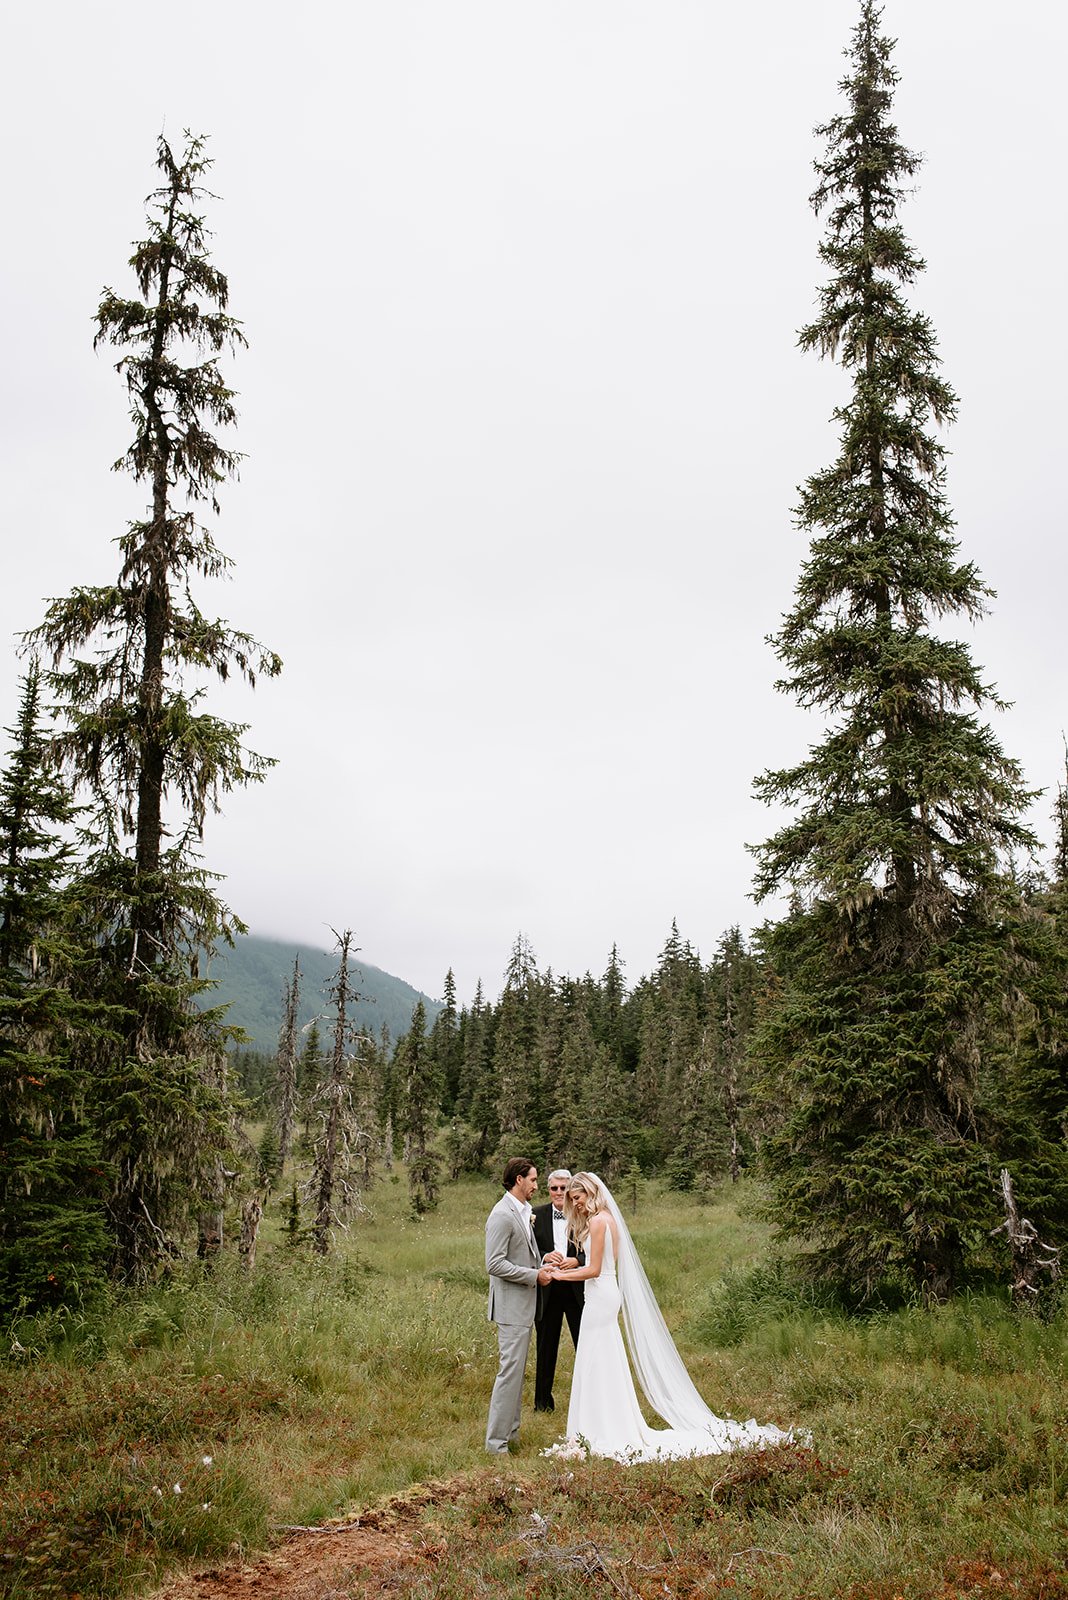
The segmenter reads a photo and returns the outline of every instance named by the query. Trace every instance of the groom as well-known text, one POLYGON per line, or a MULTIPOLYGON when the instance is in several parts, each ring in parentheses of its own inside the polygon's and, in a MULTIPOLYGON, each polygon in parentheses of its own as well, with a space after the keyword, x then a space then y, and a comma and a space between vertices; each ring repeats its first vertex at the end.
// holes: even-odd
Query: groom
MULTIPOLYGON (((584 1284, 554 1280, 540 1294, 541 1305, 537 1325, 534 1405, 536 1410, 551 1412, 555 1409, 553 1389, 563 1320, 566 1316, 573 1345, 577 1346, 584 1299, 584 1284)), ((585 1264, 585 1257, 570 1234, 564 1212, 564 1204, 571 1173, 566 1169, 556 1169, 548 1175, 550 1202, 533 1208, 534 1232, 543 1264, 558 1264, 568 1257, 576 1259, 580 1266, 585 1264)))
POLYGON ((541 1265, 540 1252, 534 1238, 530 1200, 537 1187, 537 1169, 531 1161, 514 1157, 505 1168, 502 1181, 505 1192, 487 1217, 485 1257, 490 1280, 488 1318, 498 1326, 499 1366, 490 1401, 485 1448, 491 1454, 507 1454, 511 1442, 518 1436, 523 1380, 533 1324, 537 1313, 538 1288, 551 1282, 551 1269, 541 1265))

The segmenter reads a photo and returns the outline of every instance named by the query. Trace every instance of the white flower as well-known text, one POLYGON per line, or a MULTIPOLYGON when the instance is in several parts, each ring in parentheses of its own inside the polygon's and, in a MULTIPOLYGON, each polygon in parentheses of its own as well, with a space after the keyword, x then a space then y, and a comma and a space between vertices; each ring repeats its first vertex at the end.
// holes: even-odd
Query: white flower
POLYGON ((213 1458, 209 1455, 202 1456, 202 1464, 206 1467, 212 1466, 213 1462, 213 1458))
POLYGON ((156 1496, 162 1498, 163 1490, 159 1487, 154 1485, 153 1491, 156 1496))
POLYGON ((180 1482, 176 1482, 173 1486, 173 1492, 176 1496, 182 1494, 182 1490, 180 1482))
POLYGON ((211 1502, 205 1502, 201 1504, 201 1510, 205 1512, 209 1511, 211 1508, 211 1502))
POLYGON ((539 1453, 544 1457, 550 1457, 560 1461, 585 1460, 590 1453, 588 1441, 581 1435, 569 1437, 544 1449, 539 1453))

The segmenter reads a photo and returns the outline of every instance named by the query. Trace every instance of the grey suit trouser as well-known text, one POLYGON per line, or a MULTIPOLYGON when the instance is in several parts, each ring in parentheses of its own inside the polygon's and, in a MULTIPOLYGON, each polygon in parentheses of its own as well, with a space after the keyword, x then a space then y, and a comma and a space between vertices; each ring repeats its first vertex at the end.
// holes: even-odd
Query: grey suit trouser
POLYGON ((531 1324, 496 1323, 499 1348, 499 1368, 490 1399, 486 1438, 486 1450, 495 1454, 507 1450, 509 1442, 519 1434, 522 1389, 532 1329, 531 1324))

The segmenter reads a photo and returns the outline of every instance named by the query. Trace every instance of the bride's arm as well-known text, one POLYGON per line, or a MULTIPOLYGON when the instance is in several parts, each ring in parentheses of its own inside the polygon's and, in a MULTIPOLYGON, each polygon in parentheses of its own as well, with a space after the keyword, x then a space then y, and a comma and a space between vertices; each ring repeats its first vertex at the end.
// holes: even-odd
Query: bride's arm
POLYGON ((581 1281, 599 1277, 603 1261, 605 1232, 609 1221, 607 1213, 601 1212, 591 1218, 586 1265, 568 1270, 556 1269, 553 1275, 567 1282, 581 1281))

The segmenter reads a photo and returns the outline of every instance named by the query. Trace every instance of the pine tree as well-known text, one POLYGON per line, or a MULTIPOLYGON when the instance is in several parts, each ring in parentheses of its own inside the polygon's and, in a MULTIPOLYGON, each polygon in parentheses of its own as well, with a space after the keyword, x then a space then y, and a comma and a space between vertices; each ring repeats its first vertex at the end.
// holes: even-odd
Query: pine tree
POLYGON ((733 1183, 740 1177, 745 1151, 755 1133, 748 1123, 750 1096, 748 1044, 756 1010, 757 964, 747 949, 739 928, 735 926, 721 937, 710 972, 710 997, 714 1046, 727 1144, 727 1171, 733 1183))
POLYGON ((349 1014, 358 997, 354 988, 349 963, 353 951, 351 930, 336 935, 339 964, 328 989, 335 1011, 332 1048, 327 1076, 317 1094, 321 1126, 315 1145, 313 1168, 308 1188, 314 1209, 312 1237, 317 1254, 328 1253, 334 1227, 342 1225, 359 1200, 355 1178, 360 1129, 357 1122, 353 1093, 353 1061, 354 1027, 349 1014))
POLYGON ((70 936, 67 887, 72 861, 73 800, 48 767, 46 743, 39 727, 40 684, 35 662, 25 676, 11 759, 0 777, 0 1315, 76 1302, 96 1284, 107 1256, 104 1210, 106 1171, 95 1134, 86 1119, 84 1086, 71 1056, 70 1041, 76 1033, 106 1049, 110 1018, 106 1006, 79 1002, 71 992, 71 975, 87 957, 70 936))
POLYGON ((451 1115, 455 1109, 460 1090, 460 1081, 462 1062, 460 1047, 459 1022, 454 974, 450 967, 444 981, 443 1002, 431 1028, 430 1047, 435 1061, 437 1075, 441 1084, 441 1108, 446 1115, 451 1115))
POLYGON ((665 1154, 665 1144, 661 1122, 662 1091, 670 1049, 668 1022, 655 979, 646 975, 638 982, 630 998, 630 1008, 636 1017, 637 1059, 634 1075, 634 1098, 637 1116, 642 1129, 639 1163, 648 1169, 659 1166, 665 1154))
POLYGON ((366 1194, 374 1184, 379 1160, 386 1154, 385 1147, 386 1141, 378 1110, 381 1100, 381 1088, 389 1042, 388 1029, 383 1029, 379 1040, 368 1034, 358 1034, 353 1065, 353 1101, 356 1129, 356 1148, 359 1156, 358 1181, 361 1194, 366 1194))
POLYGON ((678 1120, 674 1149, 665 1166, 665 1173, 671 1187, 684 1191, 696 1190, 704 1201, 708 1196, 710 1182, 727 1168, 728 1137, 719 1061, 713 1024, 706 1024, 698 1048, 684 1069, 678 1100, 678 1120))
POLYGON ((591 1108, 590 1076, 596 1045, 586 1007, 572 1008, 563 1025, 560 1056, 551 1103, 551 1135, 547 1148, 548 1170, 560 1165, 574 1170, 595 1169, 589 1120, 591 1109, 599 1113, 599 1108, 591 1108))
POLYGON ((470 1010, 463 1013, 461 1020, 461 1072, 457 1108, 469 1133, 463 1157, 465 1168, 479 1172, 497 1146, 499 1137, 496 1085, 493 1071, 490 1009, 485 1002, 482 983, 480 978, 470 1010))
POLYGON ((437 1060, 426 1033, 426 1016, 424 1003, 420 999, 414 1006, 409 1030, 398 1043, 396 1060, 398 1073, 404 1084, 404 1124, 407 1146, 409 1196, 413 1215, 419 1218, 437 1207, 440 1163, 432 1144, 435 1119, 441 1096, 441 1082, 437 1060))
POLYGON ((296 1182, 294 1182, 286 1205, 284 1227, 285 1241, 288 1246, 295 1248, 302 1242, 304 1235, 301 1218, 300 1198, 296 1182))
POLYGON ((281 1143, 277 1121, 272 1115, 266 1123, 257 1150, 258 1163, 257 1186, 265 1193, 277 1187, 283 1173, 281 1157, 281 1143))
POLYGON ((209 166, 202 139, 189 137, 180 160, 161 136, 156 151, 163 182, 149 199, 148 231, 130 260, 141 298, 127 299, 105 289, 97 314, 97 343, 115 345, 130 401, 135 437, 116 467, 147 486, 152 499, 147 518, 132 522, 119 542, 123 562, 116 581, 56 599, 28 641, 52 660, 46 680, 63 720, 50 742, 52 753, 93 803, 92 849, 79 876, 79 901, 86 936, 98 953, 90 991, 123 1010, 114 1049, 85 1057, 103 1149, 116 1179, 110 1203, 117 1269, 128 1278, 143 1275, 170 1252, 202 1196, 215 1208, 231 1123, 225 1092, 220 1014, 195 1009, 200 955, 239 925, 222 904, 196 852, 206 817, 225 791, 261 779, 268 763, 243 748, 244 726, 224 722, 200 708, 204 677, 236 671, 249 681, 281 670, 277 655, 198 609, 190 591, 195 580, 220 577, 230 565, 196 515, 202 506, 218 511, 218 486, 236 471, 239 457, 213 433, 234 423, 234 395, 219 373, 218 356, 245 341, 227 307, 228 282, 208 256, 201 181, 209 166))
POLYGON ((1054 803, 1055 841, 1050 879, 1027 884, 1022 904, 1008 926, 1019 958, 1017 981, 998 1013, 996 1032, 984 1054, 980 1078, 980 1097, 986 1121, 995 1131, 996 1163, 1007 1170, 1020 1210, 1035 1225, 1040 1236, 1063 1247, 1068 1241, 1068 771, 1054 803))
POLYGON ((56 920, 58 891, 70 876, 74 851, 72 829, 77 810, 67 789, 48 769, 47 744, 40 727, 40 671, 35 658, 24 677, 17 727, 7 730, 14 741, 10 763, 0 779, 0 824, 3 853, 0 869, 0 963, 4 969, 35 964, 34 943, 38 934, 56 920))
POLYGON ((599 987, 599 1005, 594 1027, 596 1040, 606 1047, 615 1063, 622 1068, 633 1070, 633 1059, 627 1059, 630 1048, 626 1023, 626 984, 624 974, 625 964, 619 954, 617 945, 612 945, 608 965, 599 987))
POLYGON ((531 1148, 536 1138, 536 1109, 539 1098, 538 1037, 541 983, 533 951, 526 937, 520 933, 514 942, 505 976, 505 983, 497 1012, 494 1042, 493 1067, 497 1091, 497 1118, 499 1129, 498 1157, 505 1161, 519 1149, 531 1148))
POLYGON ((638 1017, 638 1046, 635 1080, 635 1103, 644 1129, 640 1158, 643 1165, 658 1167, 678 1145, 679 1131, 687 1114, 687 1102, 694 1066, 701 1054, 706 1009, 705 980, 699 956, 688 940, 683 941, 675 920, 659 959, 656 974, 638 984, 633 997, 638 1017))
POLYGON ((311 1151, 315 1095, 321 1080, 323 1068, 321 1036, 317 1017, 308 1025, 304 1044, 299 1056, 297 1078, 299 1112, 303 1127, 302 1142, 302 1151, 305 1155, 311 1151))
POLYGON ((841 454, 802 490, 798 525, 813 536, 793 607, 774 643, 789 673, 780 687, 833 720, 826 737, 794 768, 764 773, 757 786, 766 801, 803 809, 759 850, 758 895, 789 885, 806 898, 772 935, 769 948, 786 982, 758 1042, 774 1099, 787 1111, 765 1150, 779 1216, 810 1246, 814 1268, 869 1288, 885 1273, 896 1273, 937 1299, 953 1291, 968 1239, 988 1214, 988 1174, 974 1100, 984 1029, 1008 982, 1001 853, 1032 842, 1018 818, 1029 799, 1017 768, 975 714, 994 700, 963 643, 936 638, 931 625, 939 616, 977 617, 989 594, 972 564, 960 563, 944 489, 943 449, 930 427, 954 419, 956 397, 939 374, 934 333, 927 318, 908 307, 904 292, 924 266, 898 223, 898 209, 920 160, 900 143, 890 112, 897 77, 874 0, 862 0, 843 87, 847 108, 819 131, 827 144, 812 205, 829 216, 820 255, 831 271, 815 321, 799 335, 802 348, 835 357, 852 376, 852 397, 839 411, 841 454))
POLYGON ((381 1150, 383 1165, 387 1173, 392 1173, 395 1153, 395 1136, 398 1098, 394 1082, 392 1063, 393 1055, 391 1034, 387 1025, 383 1023, 380 1028, 376 1054, 376 1093, 375 1112, 377 1124, 381 1132, 381 1150))

